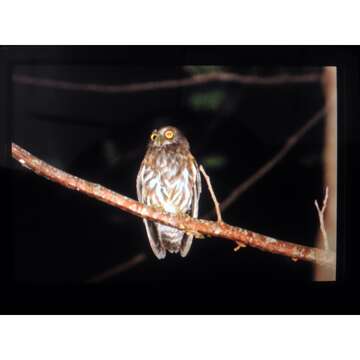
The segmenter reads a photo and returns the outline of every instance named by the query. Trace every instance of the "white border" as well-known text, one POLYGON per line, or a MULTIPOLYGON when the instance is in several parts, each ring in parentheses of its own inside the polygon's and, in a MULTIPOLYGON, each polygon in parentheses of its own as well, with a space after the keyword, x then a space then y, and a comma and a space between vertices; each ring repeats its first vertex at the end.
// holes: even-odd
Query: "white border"
POLYGON ((126 359, 163 359, 180 360, 195 359, 280 359, 293 360, 316 359, 355 359, 358 353, 358 343, 360 318, 347 316, 130 316, 1 316, 0 321, 0 358, 4 360, 35 360, 126 359))
POLYGON ((254 0, 245 2, 232 0, 213 1, 209 0, 188 0, 176 1, 154 0, 150 1, 140 0, 105 0, 100 2, 64 0, 59 2, 40 0, 25 1, 11 0, 2 0, 0 15, 0 44, 259 44, 359 44, 359 12, 357 8, 358 1, 344 1, 340 2, 304 0, 297 2, 281 0, 264 1, 254 0))

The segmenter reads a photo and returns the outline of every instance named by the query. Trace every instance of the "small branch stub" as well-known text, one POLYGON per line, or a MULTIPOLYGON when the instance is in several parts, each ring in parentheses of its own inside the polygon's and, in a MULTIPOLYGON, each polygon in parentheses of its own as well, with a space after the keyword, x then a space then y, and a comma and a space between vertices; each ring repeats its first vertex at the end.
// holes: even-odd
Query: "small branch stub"
POLYGON ((324 221, 324 214, 326 209, 328 198, 329 191, 328 187, 326 187, 325 196, 323 202, 321 210, 316 199, 314 202, 314 203, 318 213, 320 228, 322 234, 324 245, 324 249, 327 250, 329 249, 327 234, 324 221))
POLYGON ((238 251, 242 248, 245 248, 246 246, 244 243, 240 242, 236 242, 237 246, 233 249, 236 253, 238 251))

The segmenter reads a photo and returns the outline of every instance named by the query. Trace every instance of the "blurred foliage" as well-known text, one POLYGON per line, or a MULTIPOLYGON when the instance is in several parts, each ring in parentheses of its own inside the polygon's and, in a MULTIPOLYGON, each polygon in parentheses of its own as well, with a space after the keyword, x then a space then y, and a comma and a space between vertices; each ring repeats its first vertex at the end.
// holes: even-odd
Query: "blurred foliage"
POLYGON ((210 155, 212 156, 207 156, 203 158, 202 163, 205 168, 212 169, 219 169, 224 167, 227 163, 227 159, 225 156, 219 155, 210 155))
POLYGON ((104 156, 107 162, 110 166, 114 165, 119 161, 121 156, 114 142, 110 140, 106 140, 108 141, 105 141, 103 150, 104 152, 104 156))
POLYGON ((222 72, 226 71, 226 68, 224 66, 210 65, 196 65, 198 66, 192 65, 187 65, 189 66, 184 66, 184 70, 191 74, 192 75, 202 75, 212 73, 222 72))
POLYGON ((209 91, 197 93, 193 93, 190 97, 189 100, 191 108, 196 111, 214 111, 218 110, 223 103, 225 98, 225 92, 222 90, 213 90, 209 91))

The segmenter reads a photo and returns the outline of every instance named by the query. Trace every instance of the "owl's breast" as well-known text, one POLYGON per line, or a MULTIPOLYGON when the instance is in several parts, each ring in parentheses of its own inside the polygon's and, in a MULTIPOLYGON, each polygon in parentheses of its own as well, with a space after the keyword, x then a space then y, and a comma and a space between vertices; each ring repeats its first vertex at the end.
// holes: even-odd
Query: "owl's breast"
POLYGON ((143 190, 143 199, 146 204, 158 206, 171 213, 186 212, 191 208, 191 203, 193 195, 193 190, 196 177, 196 169, 194 163, 185 154, 179 153, 168 154, 162 152, 154 159, 153 166, 146 167, 143 179, 144 183, 143 190))

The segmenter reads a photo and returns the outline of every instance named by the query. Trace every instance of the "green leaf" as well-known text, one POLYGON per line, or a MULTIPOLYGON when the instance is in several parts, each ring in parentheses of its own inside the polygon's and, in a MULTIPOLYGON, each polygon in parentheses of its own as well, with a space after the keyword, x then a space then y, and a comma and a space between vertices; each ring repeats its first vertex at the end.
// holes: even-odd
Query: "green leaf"
POLYGON ((198 111, 215 111, 219 109, 223 102, 225 98, 225 92, 222 90, 215 90, 199 93, 195 93, 191 95, 189 101, 191 106, 193 110, 198 111))
POLYGON ((212 156, 208 156, 203 159, 202 163, 205 168, 212 169, 218 169, 223 168, 227 163, 227 158, 221 155, 210 155, 212 156))

